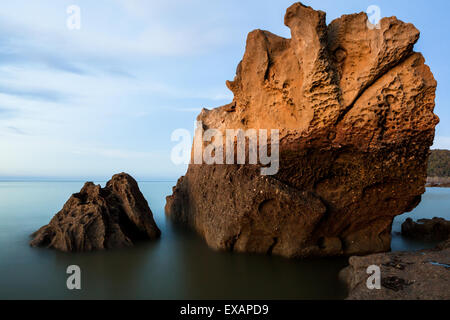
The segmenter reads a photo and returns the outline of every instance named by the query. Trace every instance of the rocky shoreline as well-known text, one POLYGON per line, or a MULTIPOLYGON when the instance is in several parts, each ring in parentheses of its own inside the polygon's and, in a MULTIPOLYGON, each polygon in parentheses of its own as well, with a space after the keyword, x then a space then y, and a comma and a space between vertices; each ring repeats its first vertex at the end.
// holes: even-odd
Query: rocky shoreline
POLYGON ((427 184, 426 187, 429 188, 450 188, 450 184, 427 184))
POLYGON ((450 300, 450 222, 442 218, 420 219, 416 222, 409 218, 402 225, 402 236, 424 241, 443 241, 433 249, 410 252, 390 252, 358 257, 354 256, 349 259, 349 265, 340 272, 339 277, 346 285, 349 291, 347 299, 353 300, 450 300), (378 288, 374 288, 371 277, 374 271, 378 267, 380 277, 378 288))
POLYGON ((339 275, 340 279, 346 284, 349 291, 347 300, 450 300, 450 240, 442 243, 432 250, 423 250, 415 252, 395 252, 374 254, 362 257, 351 257, 349 260, 349 266, 341 271, 339 275), (376 266, 380 267, 381 283, 380 289, 369 289, 367 282, 369 277, 368 270, 369 266, 376 266))
POLYGON ((428 177, 427 180, 426 187, 449 188, 450 188, 450 177, 428 177))

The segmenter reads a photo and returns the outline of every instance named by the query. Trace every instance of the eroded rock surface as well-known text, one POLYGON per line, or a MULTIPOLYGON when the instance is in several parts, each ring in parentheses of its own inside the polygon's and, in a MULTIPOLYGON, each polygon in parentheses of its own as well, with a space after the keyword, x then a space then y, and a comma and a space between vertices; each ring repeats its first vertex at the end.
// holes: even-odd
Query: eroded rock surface
POLYGON ((448 241, 439 245, 436 249, 430 250, 424 250, 416 252, 404 252, 382 253, 361 257, 351 257, 349 261, 349 266, 341 271, 340 278, 347 284, 349 291, 347 299, 352 300, 450 300, 450 244, 448 241), (380 267, 381 283, 380 289, 369 289, 367 285, 367 280, 373 273, 367 274, 367 268, 374 265, 380 267))
POLYGON ((325 13, 297 3, 286 10, 285 23, 291 30, 291 38, 287 39, 262 30, 252 31, 248 36, 245 54, 237 69, 234 81, 228 81, 227 86, 235 95, 230 104, 211 110, 204 109, 198 117, 204 129, 215 128, 225 135, 226 129, 280 129, 280 167, 277 175, 261 177, 259 165, 224 165, 190 164, 186 175, 179 180, 171 196, 167 197, 166 212, 171 219, 189 225, 202 235, 212 248, 245 252, 272 253, 290 257, 349 255, 388 251, 390 247, 392 221, 395 216, 411 210, 418 204, 425 189, 427 159, 438 119, 433 112, 436 83, 421 54, 412 50, 420 34, 416 28, 393 17, 381 19, 379 28, 368 28, 366 13, 346 15, 326 26, 325 13))
POLYGON ((152 213, 146 200, 140 191, 137 183, 129 174, 121 173, 113 177, 104 188, 91 182, 87 182, 79 193, 73 194, 64 206, 62 210, 55 215, 48 225, 44 226, 32 235, 33 239, 29 244, 34 247, 40 247, 53 248, 61 251, 74 252, 81 252, 117 248, 124 248, 133 246, 136 241, 142 240, 155 239, 160 236, 160 231, 154 221, 152 213))

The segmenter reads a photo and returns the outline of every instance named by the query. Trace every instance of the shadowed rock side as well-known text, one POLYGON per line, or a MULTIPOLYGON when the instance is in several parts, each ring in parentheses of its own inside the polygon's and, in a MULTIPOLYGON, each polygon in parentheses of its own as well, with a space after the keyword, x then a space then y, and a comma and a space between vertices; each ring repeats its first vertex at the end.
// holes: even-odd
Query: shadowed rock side
POLYGON ((49 224, 40 229, 32 235, 34 239, 30 242, 30 246, 52 248, 63 251, 76 252, 131 247, 136 241, 159 238, 160 232, 154 221, 152 213, 147 202, 139 189, 137 182, 129 174, 121 173, 113 177, 104 188, 91 182, 87 182, 79 193, 73 194, 61 211, 56 214, 49 224))
POLYGON ((406 24, 393 17, 381 19, 380 28, 369 29, 365 13, 346 15, 326 26, 325 13, 296 3, 287 10, 284 23, 291 29, 292 39, 285 39, 266 31, 256 30, 248 35, 245 54, 237 69, 235 81, 228 81, 227 86, 234 94, 233 103, 211 110, 204 109, 198 117, 204 127, 196 132, 210 128, 219 129, 225 137, 225 129, 280 129, 280 169, 276 175, 261 177, 258 165, 190 165, 186 175, 179 180, 171 196, 167 197, 166 214, 173 220, 189 225, 202 235, 212 248, 246 252, 271 253, 289 257, 348 255, 382 252, 390 249, 391 227, 394 217, 411 210, 418 204, 425 190, 426 166, 438 119, 433 113, 436 83, 421 54, 412 51, 420 32, 411 24, 406 24))
MULTIPOLYGON (((414 252, 403 252, 381 253, 371 255, 363 257, 351 257, 349 261, 349 266, 344 269, 340 272, 340 279, 344 281, 348 287, 349 293, 347 299, 352 300, 450 300, 450 240, 442 243, 432 250, 425 250, 414 252), (374 265, 380 267, 381 282, 379 289, 369 289, 367 285, 367 280, 373 273, 367 274, 367 268, 374 265)), ((369 283, 373 284, 372 278, 369 283)))

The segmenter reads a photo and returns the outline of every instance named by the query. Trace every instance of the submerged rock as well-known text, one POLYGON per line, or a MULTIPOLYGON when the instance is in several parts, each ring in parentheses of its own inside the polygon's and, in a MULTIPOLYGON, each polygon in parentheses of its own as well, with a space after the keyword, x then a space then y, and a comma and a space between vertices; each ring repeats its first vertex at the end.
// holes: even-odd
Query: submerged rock
POLYGON ((402 224, 401 229, 402 236, 415 239, 430 241, 442 241, 446 240, 450 238, 450 221, 440 218, 436 217, 432 219, 419 219, 416 223, 410 218, 406 219, 404 223, 402 224))
POLYGON ((55 215, 48 225, 44 226, 32 235, 33 239, 29 244, 34 247, 41 247, 52 248, 63 251, 78 252, 129 247, 133 246, 135 242, 140 240, 155 239, 160 236, 160 231, 154 221, 152 213, 147 202, 139 189, 137 182, 128 174, 122 173, 112 177, 104 189, 88 181, 79 193, 73 194, 64 206, 62 210, 55 215))
POLYGON ((347 284, 349 291, 347 299, 352 300, 450 300, 450 244, 448 241, 439 245, 436 249, 413 252, 401 252, 383 253, 375 254, 363 257, 351 257, 349 261, 349 266, 340 272, 340 278, 347 284), (381 284, 380 289, 369 289, 367 285, 367 280, 372 275, 367 273, 367 268, 374 265, 380 267, 381 284))
POLYGON ((209 246, 216 249, 244 252, 271 253, 288 257, 347 255, 381 252, 390 250, 391 228, 394 217, 415 208, 425 190, 427 162, 438 118, 434 113, 436 82, 421 54, 412 50, 420 34, 416 28, 393 17, 381 19, 379 27, 371 26, 365 13, 345 15, 326 25, 325 13, 297 3, 286 10, 285 23, 291 30, 291 39, 279 37, 267 31, 255 30, 248 35, 245 54, 237 69, 235 81, 228 81, 227 86, 234 94, 233 103, 211 110, 204 109, 198 117, 202 124, 196 135, 208 129, 216 129, 224 135, 227 129, 279 129, 279 170, 275 175, 262 177, 260 171, 262 164, 230 164, 190 164, 186 175, 179 180, 166 204, 166 215, 173 220, 190 226, 204 237, 209 246))

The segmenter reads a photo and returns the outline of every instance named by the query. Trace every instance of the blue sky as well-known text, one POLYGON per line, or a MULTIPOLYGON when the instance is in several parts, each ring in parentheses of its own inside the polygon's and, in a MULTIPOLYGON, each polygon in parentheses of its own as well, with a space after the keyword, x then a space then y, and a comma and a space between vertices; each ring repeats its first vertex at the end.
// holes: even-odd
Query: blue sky
MULTIPOLYGON (((167 0, 163 1, 139 0, 15 0, 1 3, 0 15, 0 179, 20 178, 105 179, 118 172, 125 171, 141 179, 173 179, 185 173, 186 167, 172 164, 169 153, 175 144, 170 140, 171 134, 177 128, 193 129, 194 120, 202 107, 212 108, 230 102, 232 97, 224 82, 233 79, 237 64, 243 56, 247 33, 256 28, 268 30, 281 36, 290 37, 289 30, 283 23, 284 11, 295 1, 243 0, 167 0), (68 15, 66 11, 69 5, 78 5, 81 9, 81 30, 69 30, 66 25, 68 15)), ((450 1, 336 1, 320 0, 303 2, 327 13, 328 22, 344 14, 365 11, 371 5, 380 6, 382 16, 396 16, 403 21, 414 23, 421 32, 421 38, 414 49, 423 53, 438 82, 436 112, 441 119, 436 135, 435 148, 450 148, 450 73, 449 60, 450 44, 447 29, 447 14, 450 10, 450 1)))

